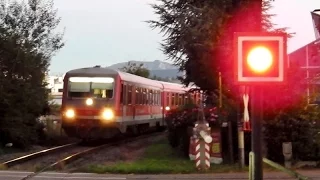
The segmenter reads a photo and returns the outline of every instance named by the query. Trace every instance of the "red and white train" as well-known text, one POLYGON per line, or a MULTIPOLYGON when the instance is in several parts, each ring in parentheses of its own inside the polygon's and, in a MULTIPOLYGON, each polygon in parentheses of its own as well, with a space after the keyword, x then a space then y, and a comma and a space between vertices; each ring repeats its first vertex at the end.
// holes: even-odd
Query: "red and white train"
POLYGON ((62 118, 62 127, 68 136, 84 139, 109 138, 121 133, 138 133, 147 129, 154 127, 161 129, 165 126, 164 118, 167 111, 175 108, 186 103, 192 99, 192 101, 198 103, 201 97, 200 93, 186 93, 191 87, 185 87, 180 84, 171 83, 153 80, 134 75, 108 68, 101 68, 99 65, 94 67, 84 68, 72 70, 67 72, 64 78, 64 84, 61 110, 62 118))

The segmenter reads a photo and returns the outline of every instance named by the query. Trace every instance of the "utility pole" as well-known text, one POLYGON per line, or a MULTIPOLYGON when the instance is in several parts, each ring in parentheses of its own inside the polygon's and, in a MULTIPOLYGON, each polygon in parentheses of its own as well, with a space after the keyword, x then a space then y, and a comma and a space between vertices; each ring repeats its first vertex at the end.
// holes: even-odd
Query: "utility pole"
MULTIPOLYGON (((241 89, 241 88, 240 86, 238 93, 239 93, 239 97, 237 101, 237 119, 238 137, 238 156, 239 164, 240 168, 243 168, 245 165, 245 159, 244 142, 244 135, 243 118, 241 118, 241 108, 240 104, 241 104, 243 100, 242 97, 245 92, 246 91, 242 92, 241 89)), ((241 0, 232 0, 233 14, 236 14, 239 9, 241 2, 241 0)), ((235 29, 233 30, 238 31, 239 31, 239 26, 240 28, 238 21, 239 23, 238 19, 237 19, 232 22, 236 23, 234 25, 235 29)), ((234 16, 237 17, 236 15, 234 16)), ((245 88, 244 86, 243 88, 245 88)))
MULTIPOLYGON (((250 162, 250 179, 257 180, 263 180, 262 155, 262 141, 263 103, 263 86, 273 86, 276 84, 285 84, 287 80, 286 76, 287 70, 287 61, 286 57, 287 51, 286 49, 287 37, 286 33, 273 32, 275 33, 267 32, 262 32, 262 0, 251 0, 249 6, 250 10, 247 17, 251 17, 253 21, 249 22, 247 32, 235 32, 235 67, 236 83, 240 85, 246 85, 250 86, 251 96, 251 112, 252 132, 251 136, 252 148, 252 158, 250 162), (268 43, 271 41, 275 41, 278 46, 271 45, 268 43), (269 62, 265 64, 261 64, 260 62, 269 62)), ((245 102, 249 102, 247 98, 245 102)))
MULTIPOLYGON (((252 85, 252 99, 251 107, 252 119, 252 132, 251 137, 253 156, 253 172, 252 176, 254 180, 262 180, 263 178, 262 154, 262 136, 263 106, 263 95, 262 91, 263 91, 262 87, 258 85, 254 85, 253 87, 252 85)), ((262 32, 262 0, 252 0, 252 4, 255 19, 257 24, 255 32, 262 32)))
MULTIPOLYGON (((234 162, 233 146, 232 133, 232 124, 230 120, 227 121, 228 134, 229 154, 230 164, 233 164, 234 162)), ((220 114, 219 112, 220 119, 221 121, 222 107, 222 76, 220 71, 219 74, 219 110, 220 114)))
POLYGON ((240 105, 243 101, 243 107, 246 112, 246 106, 248 106, 248 102, 244 101, 247 99, 249 100, 246 95, 247 95, 247 87, 245 86, 240 86, 239 91, 239 97, 237 105, 237 109, 238 113, 237 115, 238 129, 238 150, 239 164, 240 168, 243 168, 245 165, 245 158, 244 139, 245 121, 245 112, 242 111, 243 113, 242 117, 241 114, 240 105))

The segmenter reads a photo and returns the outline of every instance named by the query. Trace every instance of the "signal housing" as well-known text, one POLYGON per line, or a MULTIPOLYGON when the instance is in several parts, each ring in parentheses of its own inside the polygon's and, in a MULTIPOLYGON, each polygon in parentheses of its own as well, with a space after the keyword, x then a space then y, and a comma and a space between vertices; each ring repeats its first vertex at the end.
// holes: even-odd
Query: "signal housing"
MULTIPOLYGON (((287 57, 287 33, 269 33, 265 32, 263 33, 259 33, 237 32, 234 35, 235 74, 235 82, 240 85, 249 85, 254 84, 259 85, 282 84, 286 82, 286 74, 288 66, 287 57), (255 71, 251 68, 247 62, 247 58, 250 52, 257 47, 262 47, 266 48, 271 52, 272 62, 271 66, 265 71, 261 72, 255 71)), ((264 56, 256 60, 260 61, 267 58, 264 56)))

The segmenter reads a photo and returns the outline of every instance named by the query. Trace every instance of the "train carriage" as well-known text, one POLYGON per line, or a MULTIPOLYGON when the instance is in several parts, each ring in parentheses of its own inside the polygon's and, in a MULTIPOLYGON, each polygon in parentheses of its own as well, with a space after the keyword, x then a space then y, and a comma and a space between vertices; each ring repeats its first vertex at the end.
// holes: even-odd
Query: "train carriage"
POLYGON ((180 84, 170 83, 153 80, 134 75, 108 68, 101 68, 99 65, 94 67, 77 69, 67 72, 64 78, 64 83, 61 113, 62 111, 62 127, 69 136, 81 138, 107 138, 112 137, 120 133, 139 133, 153 127, 160 129, 165 126, 164 119, 166 111, 186 103, 186 92, 191 88, 186 88, 180 84))

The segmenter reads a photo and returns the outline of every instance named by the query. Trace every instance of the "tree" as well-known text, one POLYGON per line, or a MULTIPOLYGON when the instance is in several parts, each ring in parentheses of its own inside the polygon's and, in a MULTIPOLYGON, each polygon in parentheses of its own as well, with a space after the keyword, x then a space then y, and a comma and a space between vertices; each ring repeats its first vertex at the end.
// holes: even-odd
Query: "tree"
MULTIPOLYGON (((150 20, 148 22, 152 28, 158 28, 166 37, 161 45, 163 51, 169 59, 173 60, 180 70, 186 72, 186 77, 181 79, 184 84, 188 84, 192 82, 208 93, 213 93, 213 97, 217 95, 219 72, 222 72, 223 91, 225 102, 232 104, 239 96, 239 89, 233 83, 233 32, 250 31, 254 31, 258 28, 254 15, 250 14, 257 9, 252 9, 252 0, 242 0, 240 4, 235 8, 233 1, 217 0, 159 0, 161 3, 153 4, 152 6, 159 18, 158 20, 150 20)), ((299 122, 310 119, 310 116, 317 117, 316 109, 308 109, 308 111, 303 111, 306 105, 302 95, 305 91, 306 86, 302 83, 303 73, 295 67, 290 67, 288 75, 288 83, 283 86, 275 86, 263 88, 265 91, 272 92, 265 95, 264 110, 264 117, 267 130, 266 140, 281 143, 281 141, 276 141, 272 129, 276 126, 280 129, 279 132, 285 131, 284 127, 279 127, 277 123, 279 119, 293 119, 299 122), (302 112, 306 114, 302 117, 290 112, 302 112), (290 117, 280 116, 289 114, 290 117)), ((263 0, 263 6, 262 27, 263 31, 272 32, 285 32, 288 28, 276 28, 270 19, 275 14, 268 14, 272 0, 263 0)), ((306 129, 302 130, 298 128, 301 137, 307 137, 307 131, 306 129)), ((288 38, 292 37, 292 33, 288 33, 288 38)), ((288 134, 299 132, 297 130, 288 134)), ((298 142, 304 142, 300 138, 298 142)), ((286 137, 288 141, 291 138, 286 137)), ((212 98, 216 100, 219 98, 212 98)))
MULTIPOLYGON (((252 31, 255 27, 253 16, 248 16, 252 9, 248 10, 251 5, 249 0, 243 0, 238 8, 234 8, 231 1, 217 0, 179 0, 175 1, 169 0, 160 0, 161 3, 151 5, 156 14, 160 16, 159 20, 153 20, 147 21, 152 28, 158 28, 166 37, 161 45, 163 51, 169 59, 173 60, 174 64, 178 66, 180 70, 186 72, 185 78, 180 77, 180 80, 186 85, 193 82, 203 90, 211 92, 218 88, 218 82, 219 72, 222 72, 223 83, 227 86, 222 89, 229 90, 224 92, 226 94, 237 94, 232 87, 233 59, 233 32, 238 31, 252 31)), ((266 13, 271 7, 271 0, 265 0, 263 4, 263 29, 267 31, 282 31, 286 28, 274 29, 271 20, 272 15, 266 13)))
POLYGON ((46 83, 45 79, 52 56, 60 49, 64 46, 63 39, 63 34, 55 31, 61 19, 57 17, 57 10, 53 9, 53 1, 37 0, 29 0, 27 3, 19 1, 8 1, 0 1, 0 121, 0 143, 6 143, 10 142, 17 147, 26 147, 30 144, 38 140, 39 123, 37 119, 44 111, 48 106, 48 93, 46 89, 46 83))
POLYGON ((135 63, 128 62, 127 66, 126 66, 122 68, 120 68, 120 70, 128 73, 143 77, 148 78, 150 74, 150 71, 146 68, 143 67, 143 63, 142 63, 138 65, 135 63))

